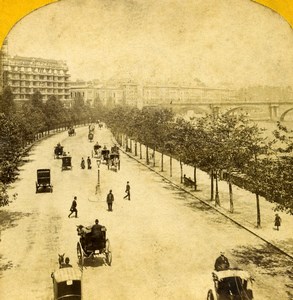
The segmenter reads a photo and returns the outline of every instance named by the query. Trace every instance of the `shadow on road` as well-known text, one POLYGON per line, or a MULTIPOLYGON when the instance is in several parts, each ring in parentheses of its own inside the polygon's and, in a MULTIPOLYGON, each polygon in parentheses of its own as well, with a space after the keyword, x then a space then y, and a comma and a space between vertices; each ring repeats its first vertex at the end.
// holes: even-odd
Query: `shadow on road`
POLYGON ((4 230, 8 228, 16 226, 16 225, 14 222, 23 218, 24 217, 28 217, 33 214, 31 213, 12 212, 4 210, 3 210, 1 210, 0 213, 0 224, 1 230, 4 230))
POLYGON ((240 263, 244 265, 251 264, 258 268, 260 274, 262 274, 274 277, 281 276, 286 278, 287 276, 288 282, 284 285, 289 289, 285 292, 289 295, 289 299, 293 299, 293 273, 292 260, 276 250, 273 246, 269 245, 263 245, 258 247, 252 247, 244 246, 239 248, 232 251, 233 255, 237 258, 240 263))
POLYGON ((93 267, 93 268, 107 265, 103 257, 96 257, 94 258, 89 258, 84 260, 84 264, 82 265, 86 268, 89 267, 93 267))
MULTIPOLYGON (((23 217, 27 217, 31 215, 31 213, 12 212, 4 210, 0 210, 0 226, 1 230, 2 231, 9 228, 17 226, 14 221, 16 221, 23 218, 23 217)), ((13 267, 13 265, 12 261, 6 261, 4 264, 3 261, 5 259, 1 254, 0 257, 0 277, 2 276, 3 272, 3 271, 14 268, 13 267)), ((1 232, 0 233, 0 243, 1 241, 1 232)))
POLYGON ((241 264, 253 264, 259 268, 263 268, 262 273, 267 274, 272 276, 279 275, 291 274, 291 280, 293 277, 292 260, 276 250, 273 246, 266 244, 268 245, 264 245, 257 247, 253 247, 243 246, 237 249, 233 249, 233 255, 235 255, 238 259, 241 264))

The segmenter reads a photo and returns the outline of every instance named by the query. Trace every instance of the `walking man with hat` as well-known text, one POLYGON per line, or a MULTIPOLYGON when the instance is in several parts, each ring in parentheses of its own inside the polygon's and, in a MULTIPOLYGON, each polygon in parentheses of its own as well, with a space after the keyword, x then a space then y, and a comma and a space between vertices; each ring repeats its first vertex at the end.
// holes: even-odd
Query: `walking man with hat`
POLYGON ((108 211, 113 211, 112 206, 112 205, 114 201, 114 195, 112 194, 112 190, 110 190, 107 196, 106 202, 107 202, 108 207, 108 211))

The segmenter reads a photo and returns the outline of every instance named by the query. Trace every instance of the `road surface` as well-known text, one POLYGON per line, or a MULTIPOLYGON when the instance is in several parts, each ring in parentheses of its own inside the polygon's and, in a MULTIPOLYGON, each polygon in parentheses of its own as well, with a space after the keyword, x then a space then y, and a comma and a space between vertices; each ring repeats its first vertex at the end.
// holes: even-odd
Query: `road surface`
POLYGON ((113 143, 110 132, 104 128, 100 130, 96 127, 94 140, 91 144, 87 139, 88 127, 76 128, 77 135, 71 137, 65 132, 50 137, 36 144, 28 157, 29 161, 21 167, 20 175, 11 192, 19 194, 17 200, 4 210, 14 222, 2 232, 1 251, 0 295, 3 300, 28 299, 53 299, 51 272, 58 268, 58 253, 70 257, 72 265, 77 266, 76 244, 78 240, 76 224, 93 225, 96 218, 107 227, 107 235, 110 240, 113 256, 112 266, 105 265, 102 258, 87 262, 83 270, 83 287, 84 299, 92 300, 165 299, 206 299, 207 290, 212 286, 211 274, 215 259, 224 250, 232 267, 241 267, 251 272, 255 279, 253 286, 255 299, 290 299, 287 286, 291 284, 285 268, 279 269, 276 263, 281 259, 289 264, 284 257, 270 249, 267 245, 213 210, 204 206, 189 195, 171 185, 156 174, 124 154, 121 154, 121 169, 117 172, 110 170, 104 165, 100 165, 100 188, 96 194, 98 168, 94 158, 92 161, 93 169, 80 169, 80 158, 91 156, 94 143, 98 140, 100 144, 110 147, 113 143), (53 186, 53 193, 35 193, 36 170, 40 168, 50 168, 53 186), (54 159, 53 150, 58 141, 64 146, 64 150, 72 156, 73 170, 61 171, 61 159, 54 159), (78 218, 67 218, 73 196, 77 196, 78 218), (112 212, 107 212, 106 197, 108 190, 112 188, 115 199, 112 212), (270 259, 266 268, 260 260, 245 260, 247 256, 253 256, 259 251, 263 254, 263 259, 270 259), (123 199, 127 180, 131 187, 131 201, 123 199), (273 264, 275 274, 271 274, 273 264))

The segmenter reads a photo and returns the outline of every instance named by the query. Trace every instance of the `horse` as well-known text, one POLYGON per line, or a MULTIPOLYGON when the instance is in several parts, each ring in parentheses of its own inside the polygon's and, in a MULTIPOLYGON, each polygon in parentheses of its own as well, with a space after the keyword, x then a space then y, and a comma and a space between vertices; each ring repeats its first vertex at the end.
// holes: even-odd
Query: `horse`
POLYGON ((62 267, 64 263, 64 259, 65 253, 61 254, 63 255, 58 254, 59 258, 58 256, 59 268, 63 268, 62 267))
POLYGON ((84 237, 85 237, 85 235, 91 232, 91 229, 82 225, 76 225, 77 227, 77 231, 79 236, 84 237))

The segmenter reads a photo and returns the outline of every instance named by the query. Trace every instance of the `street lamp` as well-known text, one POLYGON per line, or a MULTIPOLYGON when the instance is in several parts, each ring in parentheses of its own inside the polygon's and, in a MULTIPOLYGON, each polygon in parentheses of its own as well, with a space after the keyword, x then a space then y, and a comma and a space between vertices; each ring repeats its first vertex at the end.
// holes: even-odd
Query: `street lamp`
POLYGON ((97 194, 97 190, 100 186, 100 169, 101 159, 97 159, 96 161, 98 168, 98 179, 96 188, 96 192, 97 194))

